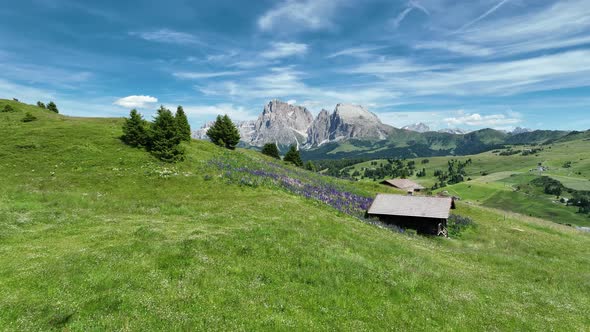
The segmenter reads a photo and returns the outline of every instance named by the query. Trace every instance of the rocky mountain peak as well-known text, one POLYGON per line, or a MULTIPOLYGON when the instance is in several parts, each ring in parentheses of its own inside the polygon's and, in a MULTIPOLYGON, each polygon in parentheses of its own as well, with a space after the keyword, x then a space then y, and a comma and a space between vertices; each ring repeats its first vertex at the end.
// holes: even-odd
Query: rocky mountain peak
POLYGON ((305 107, 292 105, 278 100, 273 100, 266 105, 263 111, 255 122, 254 129, 254 133, 247 144, 257 146, 261 146, 267 143, 274 143, 285 146, 293 144, 304 144, 307 140, 307 131, 313 121, 313 115, 305 107))
POLYGON ((402 127, 402 129, 412 131, 421 133, 428 132, 430 131, 430 127, 427 125, 421 122, 420 122, 410 125, 409 125, 402 127))

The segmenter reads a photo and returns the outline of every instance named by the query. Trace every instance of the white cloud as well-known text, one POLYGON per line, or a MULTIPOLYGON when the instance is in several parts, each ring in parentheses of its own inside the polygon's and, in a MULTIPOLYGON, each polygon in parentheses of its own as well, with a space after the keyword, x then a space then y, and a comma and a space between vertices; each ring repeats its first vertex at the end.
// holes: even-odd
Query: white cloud
POLYGON ((129 34, 133 36, 137 36, 145 40, 150 41, 165 43, 180 44, 191 44, 200 43, 198 39, 194 35, 184 32, 180 32, 168 29, 160 29, 160 30, 141 32, 130 32, 129 34))
MULTIPOLYGON (((247 110, 241 106, 236 106, 230 103, 222 103, 214 105, 192 105, 182 106, 189 119, 194 118, 210 118, 219 115, 223 115, 227 114, 233 120, 245 120, 252 119, 256 113, 247 110)), ((173 109, 172 106, 169 108, 173 109)))
POLYGON ((245 73, 242 71, 223 71, 219 72, 179 72, 173 73, 173 76, 183 79, 204 79, 220 77, 228 76, 232 76, 239 75, 245 73))
POLYGON ((308 50, 308 45, 300 43, 288 42, 277 42, 272 44, 268 50, 263 52, 261 55, 263 58, 272 59, 276 59, 294 56, 300 56, 306 54, 308 50))
POLYGON ((383 61, 369 62, 362 64, 347 72, 370 75, 381 78, 381 82, 375 82, 373 87, 380 87, 394 91, 403 92, 408 95, 512 95, 520 93, 577 87, 590 86, 588 78, 590 74, 590 50, 573 51, 519 60, 499 62, 491 62, 475 64, 467 64, 460 66, 441 65, 437 68, 421 65, 408 60, 383 61))
POLYGON ((567 1, 559 1, 551 5, 538 10, 527 11, 523 14, 492 20, 480 25, 477 29, 469 29, 459 34, 460 38, 473 44, 486 45, 500 55, 523 53, 541 50, 577 46, 590 43, 588 32, 590 28, 590 2, 586 0, 569 0, 567 1))
POLYGON ((408 59, 402 58, 397 59, 392 59, 388 60, 384 59, 376 61, 366 62, 357 66, 355 68, 343 70, 342 72, 352 74, 365 74, 369 75, 382 76, 390 74, 396 74, 416 72, 421 72, 443 68, 441 65, 424 65, 418 64, 408 59))
POLYGON ((151 96, 141 95, 132 95, 123 98, 117 99, 113 104, 127 108, 145 108, 150 106, 150 105, 158 102, 157 98, 151 96))
POLYGON ((463 25, 458 31, 462 31, 482 20, 489 16, 502 7, 505 3, 509 1, 510 0, 501 0, 501 1, 491 8, 484 13, 473 20, 463 25))
POLYGON ((409 13, 415 9, 417 9, 421 11, 425 14, 429 16, 430 16, 430 14, 428 10, 418 2, 416 1, 411 1, 413 0, 409 1, 406 8, 393 20, 393 24, 395 28, 398 28, 399 26, 409 13))
POLYGON ((450 117, 443 120, 450 126, 461 126, 465 125, 470 126, 475 126, 479 127, 484 126, 490 126, 494 127, 518 124, 518 123, 522 122, 522 118, 513 116, 516 114, 509 115, 511 114, 498 114, 482 115, 478 113, 474 113, 470 114, 465 114, 455 117, 450 117))
POLYGON ((336 12, 337 8, 346 1, 340 0, 286 0, 263 14, 258 20, 258 27, 264 31, 290 30, 294 31, 301 30, 319 30, 333 27, 332 17, 336 12))
POLYGON ((344 49, 343 50, 327 55, 326 58, 332 58, 344 56, 358 57, 362 58, 371 56, 370 52, 381 49, 386 48, 386 46, 369 46, 367 47, 355 47, 344 49))
POLYGON ((469 56, 490 56, 493 52, 491 49, 472 44, 460 42, 452 41, 431 41, 429 42, 420 42, 413 45, 415 49, 432 49, 445 50, 449 52, 469 56))

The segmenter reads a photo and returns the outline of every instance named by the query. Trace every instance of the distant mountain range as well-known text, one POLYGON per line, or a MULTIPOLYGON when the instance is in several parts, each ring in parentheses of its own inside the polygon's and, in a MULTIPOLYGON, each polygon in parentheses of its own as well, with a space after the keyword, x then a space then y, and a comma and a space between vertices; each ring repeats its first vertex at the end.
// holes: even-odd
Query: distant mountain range
MULTIPOLYGON (((512 133, 490 129, 485 129, 469 132, 454 128, 431 131, 428 125, 421 123, 406 126, 400 129, 382 123, 378 117, 361 106, 348 104, 338 104, 332 112, 323 109, 315 118, 307 108, 293 105, 274 99, 266 105, 257 120, 236 122, 241 136, 241 146, 259 148, 268 143, 275 143, 283 152, 291 145, 296 145, 300 148, 305 159, 373 158, 388 157, 417 157, 474 154, 501 147, 507 144, 540 144, 550 141, 554 141, 568 135, 567 131, 532 130, 518 127, 512 133)), ((193 137, 200 139, 207 139, 206 132, 212 125, 212 121, 193 133, 193 137)))

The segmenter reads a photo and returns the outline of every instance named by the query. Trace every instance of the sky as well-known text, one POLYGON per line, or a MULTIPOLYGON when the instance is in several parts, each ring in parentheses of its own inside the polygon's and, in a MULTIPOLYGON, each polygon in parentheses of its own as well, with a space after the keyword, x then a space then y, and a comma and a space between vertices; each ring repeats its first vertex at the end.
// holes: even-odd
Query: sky
POLYGON ((269 100, 277 99, 305 106, 316 115, 322 108, 332 111, 337 103, 359 104, 377 114, 383 122, 398 127, 418 122, 427 123, 432 129, 459 128, 471 130, 487 127, 508 130, 515 128, 582 130, 590 129, 590 0, 357 0, 196 1, 184 0, 150 1, 4 0, 0 13, 0 98, 16 98, 29 103, 54 100, 63 114, 94 117, 127 116, 130 108, 137 108, 149 120, 160 105, 173 109, 183 105, 193 129, 221 114, 227 114, 234 120, 255 119, 269 100))

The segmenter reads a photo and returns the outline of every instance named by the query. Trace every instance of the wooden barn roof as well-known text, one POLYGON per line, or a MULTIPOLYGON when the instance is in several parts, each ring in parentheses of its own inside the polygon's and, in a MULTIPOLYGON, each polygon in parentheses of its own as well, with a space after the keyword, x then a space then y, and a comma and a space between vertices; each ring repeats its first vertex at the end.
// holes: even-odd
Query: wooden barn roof
POLYGON ((441 219, 448 219, 452 203, 452 198, 448 197, 433 197, 407 196, 388 194, 378 194, 369 209, 367 214, 374 215, 404 216, 430 218, 441 219))
POLYGON ((385 183, 400 189, 416 189, 420 190, 425 189, 424 187, 410 180, 406 179, 392 179, 390 180, 385 180, 381 183, 385 183))

